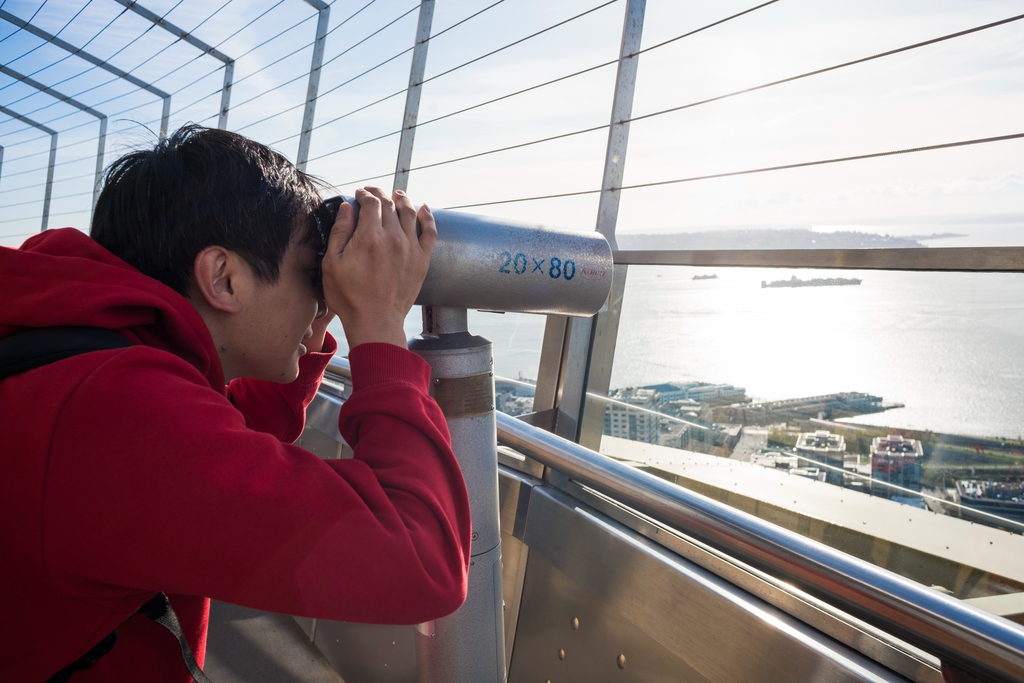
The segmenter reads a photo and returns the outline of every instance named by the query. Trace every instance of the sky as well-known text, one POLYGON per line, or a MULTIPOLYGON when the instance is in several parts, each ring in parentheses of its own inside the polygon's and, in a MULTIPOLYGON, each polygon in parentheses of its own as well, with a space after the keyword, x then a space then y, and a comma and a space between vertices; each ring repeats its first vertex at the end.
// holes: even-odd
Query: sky
MULTIPOLYGON (((413 159, 408 192, 415 201, 578 230, 594 230, 626 1, 438 0, 435 9, 413 159), (436 121, 432 119, 587 69, 585 73, 436 121), (576 192, 588 194, 531 201, 510 200, 576 192)), ((922 48, 632 122, 624 165, 625 186, 1024 133, 1024 19, 922 48)), ((623 190, 617 233, 677 232, 739 226, 844 227, 908 234, 943 230, 944 223, 978 227, 976 245, 1024 245, 1024 139, 937 151, 623 190)), ((710 3, 648 1, 638 71, 632 111, 634 118, 675 108, 1023 14, 1024 2, 990 0, 776 1, 740 17, 660 46, 655 46, 759 4, 732 0, 710 3)), ((419 7, 413 0, 335 0, 331 14, 308 170, 348 193, 367 181, 391 188, 419 7)), ((228 126, 295 158, 316 23, 315 9, 301 0, 146 0, 142 5, 236 60, 228 126)), ((171 129, 190 121, 216 126, 223 70, 221 63, 110 0, 6 0, 0 8, 172 94, 171 129)), ((0 63, 109 116, 105 163, 136 147, 152 145, 159 127, 160 99, 0 19, 0 63)), ((88 229, 99 125, 94 117, 0 73, 0 104, 59 132, 50 225, 88 229)), ((39 230, 50 136, 0 113, 0 245, 15 246, 39 230)))

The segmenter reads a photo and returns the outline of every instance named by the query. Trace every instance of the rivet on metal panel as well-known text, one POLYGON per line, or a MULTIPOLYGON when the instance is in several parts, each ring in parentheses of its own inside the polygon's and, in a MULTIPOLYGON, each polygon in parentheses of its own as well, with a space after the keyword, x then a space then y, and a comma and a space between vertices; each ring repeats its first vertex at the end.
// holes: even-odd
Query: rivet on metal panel
POLYGON ((573 630, 578 630, 579 628, 579 619, 575 617, 574 617, 571 622, 571 626, 573 630))
POLYGON ((558 652, 558 656, 559 660, 564 660, 565 658, 565 650, 561 648, 558 652))
POLYGON ((625 669, 626 663, 626 659, 624 654, 619 654, 616 660, 619 669, 625 669))

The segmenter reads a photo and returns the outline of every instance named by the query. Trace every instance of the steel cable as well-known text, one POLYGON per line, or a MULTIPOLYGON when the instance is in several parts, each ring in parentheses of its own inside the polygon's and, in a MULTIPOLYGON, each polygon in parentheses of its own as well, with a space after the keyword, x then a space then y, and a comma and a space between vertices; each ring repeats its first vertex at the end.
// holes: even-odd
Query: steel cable
MULTIPOLYGON (((237 61, 274 40, 279 38, 286 33, 296 28, 317 15, 312 15, 306 18, 253 47, 240 55, 236 60, 237 61)), ((276 64, 300 51, 313 46, 315 41, 304 44, 296 50, 250 74, 234 82, 237 84, 267 68, 276 64)), ((356 16, 375 2, 376 0, 371 1, 345 19, 336 26, 328 31, 325 35, 325 37, 329 35, 339 28, 343 26, 356 16)), ((279 6, 285 0, 281 0, 278 3, 279 6)), ((229 39, 239 32, 237 32, 228 38, 229 39)), ((215 71, 210 74, 217 72, 215 71)))
POLYGON ((704 31, 733 20, 778 2, 780 0, 768 0, 768 1, 726 17, 722 19, 703 26, 650 46, 629 54, 625 58, 631 58, 665 46, 669 44, 704 31))
MULTIPOLYGON (((110 64, 112 59, 136 42, 142 38, 155 28, 156 24, 153 24, 148 27, 139 35, 107 58, 103 60, 103 64, 110 64)), ((82 95, 115 82, 121 81, 121 76, 115 76, 114 78, 81 91, 71 96, 70 99, 77 99, 82 95)), ((82 46, 79 50, 83 50, 97 38, 129 9, 125 8, 82 46)), ((99 65, 94 65, 82 71, 59 81, 50 87, 55 87, 99 68, 99 65)), ((173 45, 181 41, 179 39, 169 44, 154 55, 144 61, 132 69, 132 72, 173 45)), ((123 94, 103 101, 95 105, 95 107, 101 106, 109 102, 135 93, 135 90, 131 90, 123 94)), ((31 111, 26 115, 26 117, 49 108, 59 103, 59 100, 31 111)), ((200 26, 234 0, 228 0, 221 7, 199 24, 200 26)), ((162 18, 168 15, 181 4, 185 0, 179 0, 175 5, 162 15, 162 18)), ((52 119, 46 123, 50 123, 75 114, 79 112, 71 112, 63 116, 52 119)), ((16 101, 18 102, 38 93, 31 94, 16 101)), ((59 63, 70 56, 63 58, 54 64, 59 63)), ((23 128, 14 132, 20 132, 27 129, 23 128)))
MULTIPOLYGON (((35 11, 29 19, 27 23, 31 23, 43 8, 47 4, 48 0, 44 0, 40 5, 35 11)), ((1 44, 11 37, 18 33, 22 30, 19 26, 13 32, 2 38, 0 38, 0 44, 1 44)), ((4 4, 7 2, 4 0, 4 4)), ((1 3, 0 7, 2 7, 1 3)))
MULTIPOLYGON (((443 115, 417 123, 413 128, 417 128, 477 108, 599 69, 616 64, 619 60, 612 60, 554 79, 443 115)), ((660 47, 719 25, 780 1, 770 0, 769 1, 690 31, 627 56, 629 58, 660 47)), ((569 133, 549 137, 534 141, 488 151, 432 164, 411 168, 409 171, 432 167, 498 152, 589 132, 609 127, 607 125, 584 129, 569 133)), ((382 178, 394 174, 390 172, 357 180, 351 182, 355 183, 382 178)), ((356 144, 333 152, 339 153, 360 145, 356 144)), ((384 135, 361 143, 371 142, 388 136, 384 135)), ((322 125, 333 122, 350 114, 346 114, 322 125)), ((399 134, 400 130, 388 135, 399 134)), ((396 95, 391 95, 380 102, 396 95)))
MULTIPOLYGON (((303 19, 243 53, 237 58, 236 62, 252 52, 277 39, 306 22, 316 14, 303 19)), ((272 10, 282 4, 285 0, 280 0, 276 4, 219 43, 215 47, 219 47, 272 10)), ((176 95, 208 77, 220 71, 222 67, 218 67, 174 91, 171 95, 176 95)), ((187 105, 176 109, 176 113, 182 112, 204 100, 219 94, 220 88, 203 96, 187 105)), ((275 65, 281 61, 310 46, 314 43, 307 43, 295 51, 263 67, 260 71, 275 65)), ((369 3, 343 21, 334 28, 339 28, 367 7, 373 4, 376 0, 372 0, 369 3)), ((161 80, 200 58, 203 55, 197 55, 193 59, 177 68, 160 79, 161 80)), ((234 82, 236 84, 257 73, 257 71, 234 82)), ((204 121, 213 117, 207 117, 204 121)))
MULTIPOLYGON (((46 170, 49 166, 50 165, 22 171, 6 173, 2 176, 6 179, 17 176, 32 173, 37 173, 46 170)), ((89 156, 54 163, 54 168, 84 161, 95 160, 96 156, 95 154, 89 156)), ((97 137, 87 141, 95 143, 97 137)))
POLYGON ((971 34, 1024 19, 1024 13, 1015 16, 906 46, 804 73, 718 96, 663 110, 629 118, 618 122, 623 123, 632 122, 686 109, 783 84, 890 56, 971 34))
MULTIPOLYGON (((271 11, 279 6, 283 4, 284 0, 278 0, 280 1, 235 31, 226 38, 218 43, 216 47, 219 47, 232 38, 238 35, 239 33, 252 25, 271 11)), ((255 47, 244 53, 243 53, 242 57, 270 42, 280 37, 289 31, 309 20, 309 16, 301 21, 280 32, 271 38, 264 41, 255 47)), ((377 1, 375 0, 371 0, 357 11, 350 15, 333 29, 331 31, 336 30, 347 23, 361 12, 377 1)), ((159 82, 173 73, 203 56, 206 53, 201 53, 192 59, 156 80, 154 83, 159 82)), ((222 66, 217 68, 205 75, 183 87, 170 94, 175 95, 199 81, 221 70, 222 66)), ((180 108, 175 108, 178 112, 182 111, 213 95, 219 94, 220 90, 219 89, 210 95, 206 95, 190 104, 180 108)), ((114 114, 110 115, 110 118, 116 117, 148 105, 144 104, 123 110, 114 114)), ((8 161, 13 161, 26 158, 47 154, 48 152, 44 150, 44 151, 27 155, 13 159, 8 159, 8 161)), ((15 144, 25 144, 34 141, 44 139, 49 136, 43 135, 28 140, 20 141, 15 144)), ((70 113, 57 117, 46 122, 47 123, 51 123, 76 114, 77 112, 70 112, 70 113)), ((126 94, 110 98, 95 106, 100 106, 103 104, 108 103, 132 93, 126 93, 126 94)), ((65 132, 88 125, 90 125, 94 122, 91 121, 66 129, 62 132, 65 132)), ((32 129, 30 127, 26 127, 12 132, 12 134, 32 129)), ((72 143, 69 145, 65 145, 64 148, 78 144, 83 144, 90 141, 86 140, 87 141, 81 141, 77 143, 72 143)), ((72 160, 68 162, 60 162, 59 166, 65 163, 74 163, 81 160, 72 160)), ((229 4, 231 0, 227 0, 229 1, 216 11, 218 12, 229 4)), ((35 169, 27 171, 19 173, 27 173, 34 172, 40 169, 35 169)), ((212 15, 199 24, 200 26, 211 18, 213 15, 212 15)), ((45 107, 35 110, 38 111, 44 109, 45 107)), ((170 45, 172 45, 181 41, 176 41, 170 45)), ((312 43, 308 44, 312 46, 312 43)), ((8 175, 14 175, 13 173, 8 175)))
MULTIPOLYGON (((65 178, 55 178, 52 184, 55 186, 59 184, 81 179, 84 178, 93 178, 95 174, 92 171, 91 173, 65 178)), ((37 183, 15 188, 11 188, 0 190, 0 194, 15 192, 19 192, 45 186, 45 183, 37 183)))
MULTIPOLYGON (((88 0, 88 2, 63 25, 54 35, 55 37, 60 35, 82 12, 92 4, 93 0, 88 0)), ((18 56, 6 64, 10 65, 50 43, 44 40, 34 48, 18 56)), ((70 58, 73 54, 69 54, 64 57, 56 61, 28 74, 31 77, 64 61, 70 58)), ((15 83, 13 82, 4 86, 0 87, 0 92, 15 83)))
MULTIPOLYGON (((395 19, 375 31, 329 60, 323 63, 321 69, 329 64, 357 47, 407 16, 420 7, 416 5, 395 19)), ((318 95, 318 99, 340 88, 409 52, 414 48, 410 47, 387 59, 371 68, 335 87, 322 92, 318 95)), ((303 73, 299 76, 260 93, 234 106, 236 109, 274 91, 286 86, 308 76, 308 73, 303 73)), ((241 131, 305 106, 305 102, 300 103, 285 109, 236 129, 237 131, 241 131)))
MULTIPOLYGON (((236 31, 218 45, 222 44, 252 24, 273 9, 282 4, 285 0, 280 0, 277 4, 265 11, 236 31)), ((156 25, 154 24, 150 26, 141 34, 108 58, 104 60, 104 64, 109 64, 111 59, 128 47, 139 40, 152 30, 156 25)), ((115 21, 129 9, 125 8, 82 46, 81 51, 95 40, 104 31, 115 21)), ((228 6, 234 0, 228 0, 193 28, 190 34, 200 27, 228 6)), ((134 67, 129 73, 134 71, 167 49, 181 41, 180 38, 169 44, 153 55, 134 67)), ((82 91, 72 96, 72 99, 76 99, 81 95, 119 80, 119 76, 99 85, 82 91)), ((184 66, 191 63, 206 53, 202 52, 192 59, 156 80, 154 84, 167 77, 184 66)), ((93 66, 85 70, 58 82, 53 87, 93 70, 99 66, 93 66)), ((103 101, 94 106, 101 106, 104 104, 134 93, 134 91, 129 92, 103 101)), ((140 105, 122 111, 112 115, 111 117, 121 115, 147 105, 140 105)), ((184 1, 179 0, 175 5, 163 14, 161 18, 165 18, 168 15, 184 1)), ((45 123, 51 123, 66 117, 73 115, 78 112, 71 112, 71 113, 52 119, 45 123)), ((53 103, 32 111, 27 116, 55 105, 57 103, 53 103)), ((23 128, 13 132, 16 133, 29 129, 23 128)), ((41 139, 41 136, 24 142, 29 142, 33 140, 41 139)), ((218 67, 214 72, 218 71, 223 67, 218 67)))
MULTIPOLYGON (((331 60, 336 59, 378 33, 393 24, 419 7, 419 5, 416 5, 402 15, 387 24, 349 48, 331 60)), ((264 45, 268 43, 309 20, 312 17, 308 17, 288 28, 269 39, 261 43, 240 56, 244 56, 264 45)), ((493 5, 488 6, 438 33, 437 35, 439 35, 450 30, 474 17, 505 1, 503 0, 497 0, 499 1, 491 4, 493 5)), ((218 47, 252 24, 267 13, 281 4, 285 0, 280 0, 276 5, 265 11, 260 15, 246 24, 246 25, 236 31, 223 41, 218 43, 218 47)), ((345 24, 375 2, 377 0, 372 0, 364 5, 358 10, 352 14, 328 32, 328 35, 345 24)), ((220 89, 217 90, 205 95, 183 107, 176 108, 176 112, 180 112, 188 109, 189 108, 210 97, 215 96, 220 93, 220 89)), ((177 94, 205 78, 219 71, 223 67, 219 67, 184 86, 173 92, 172 96, 177 94)), ((302 50, 312 45, 314 43, 310 43, 297 50, 292 52, 260 69, 259 71, 261 71, 272 66, 302 50)), ((178 67, 154 82, 158 82, 183 67, 202 56, 203 55, 198 55, 198 56, 178 67)), ((298 80, 307 75, 308 74, 303 74, 291 80, 270 90, 278 89, 298 80)), ((373 68, 378 68, 388 62, 409 51, 410 50, 406 50, 401 53, 378 65, 373 68)), ((303 105, 299 105, 287 109, 277 113, 276 116, 298 108, 300 106, 305 106, 303 105)), ((237 108, 257 98, 250 98, 252 99, 235 104, 233 108, 237 108)), ((259 72, 258 71, 241 78, 235 82, 234 85, 259 72)), ((117 116, 140 107, 133 107, 135 108, 128 109, 111 116, 117 116)), ((246 128, 266 120, 268 119, 263 119, 261 120, 243 127, 246 128)), ((103 104, 118 98, 120 97, 114 97, 99 104, 103 104)), ((212 117, 208 117, 201 120, 206 121, 217 116, 215 115, 212 117)), ((58 117, 48 122, 49 123, 65 117, 58 117)), ((362 76, 374 69, 371 69, 359 75, 362 76)), ((35 138, 32 140, 42 139, 42 136, 35 138)), ((74 115, 75 111, 71 113, 64 116, 74 115)), ((355 79, 351 79, 344 84, 345 85, 355 79)), ((114 81, 110 81, 100 85, 105 85, 114 81)), ((21 129, 14 132, 20 132, 27 129, 21 129)), ((275 115, 270 116, 266 118, 273 118, 275 115)), ((45 107, 35 111, 37 111, 47 108, 45 107)), ((269 90, 261 94, 266 94, 269 90)), ((221 9, 228 4, 227 2, 221 9)), ((209 19, 203 21, 200 25, 209 19)), ((28 156, 36 156, 34 155, 25 155, 28 156)), ((228 0, 229 4, 232 0, 228 0)), ((23 141, 27 143, 31 141, 23 141)))
MULTIPOLYGON (((416 127, 424 125, 468 111, 489 104, 520 94, 564 80, 607 66, 617 63, 618 60, 612 60, 580 71, 533 86, 496 98, 468 107, 425 121, 418 123, 416 127)), ((634 56, 663 46, 681 39, 725 22, 739 17, 771 4, 779 0, 769 0, 769 2, 763 3, 738 13, 691 31, 685 33, 652 46, 650 46, 629 56, 634 56)), ((402 94, 407 90, 403 89, 379 99, 367 105, 365 105, 314 127, 313 131, 324 126, 329 125, 365 109, 402 94)), ((427 40, 431 40, 447 32, 490 9, 504 2, 504 0, 499 0, 490 5, 444 29, 431 37, 427 40)), ((340 24, 330 31, 329 30, 328 35, 335 30, 346 23, 375 2, 377 0, 372 0, 348 17, 340 24)), ((177 111, 183 111, 209 97, 217 95, 220 91, 216 90, 181 108, 178 108, 177 111)), ((199 78, 185 86, 173 92, 175 95, 199 81, 215 73, 220 70, 220 66, 218 68, 199 78)), ((245 28, 252 24, 257 19, 254 19, 226 39, 217 44, 219 46, 225 42, 245 28)), ((295 134, 270 143, 273 145, 292 139, 299 136, 299 134, 295 134)), ((368 73, 374 69, 370 69, 360 74, 338 87, 341 87, 351 82, 357 78, 368 73)), ((540 34, 544 31, 528 36, 523 41, 540 34)), ((275 38, 290 30, 296 26, 294 25, 290 29, 286 29, 285 31, 278 34, 275 38)), ((259 19, 264 15, 270 10, 268 10, 256 18, 259 19)), ((459 68, 473 62, 468 62, 455 68, 459 68)), ((332 153, 338 153, 345 150, 336 150, 332 153)), ((278 4, 273 6, 276 7, 281 4, 282 0, 278 4)), ((266 119, 257 122, 255 123, 264 122, 266 119)), ((584 13, 585 14, 594 10, 590 10, 584 13)), ((374 178, 379 177, 385 177, 383 176, 374 176, 374 178)), ((595 8, 593 9, 598 9, 604 5, 595 8)), ((270 41, 265 41, 262 45, 270 41)), ((402 54, 410 50, 405 50, 402 54)), ((198 59, 200 55, 193 59, 198 59)), ((401 55, 396 55, 393 59, 401 55)), ((566 20, 569 21, 576 17, 566 20)), ((247 124, 251 126, 256 124, 247 124)), ((37 140, 42 138, 33 138, 37 140)), ((158 80, 162 80, 165 76, 158 80)), ((208 117, 206 120, 213 117, 208 117)), ((384 65, 382 64, 378 65, 379 66, 384 65)), ((178 67, 179 69, 183 67, 178 67)), ((290 111, 290 109, 285 111, 290 111)))
MULTIPOLYGON (((88 41, 80 48, 83 50, 119 18, 129 11, 125 8, 113 18, 88 41)), ((91 66, 78 73, 63 79, 50 86, 54 88, 66 82, 91 71, 97 66, 91 66)), ((12 105, 39 94, 39 90, 30 94, 8 103, 8 106, 12 105)), ((32 110, 27 116, 55 105, 60 101, 32 110)), ((72 99, 76 99, 81 93, 71 96, 72 99)))
MULTIPOLYGON (((36 220, 38 216, 28 216, 26 217, 0 220, 0 224, 20 222, 18 221, 36 220)), ((75 211, 71 211, 56 213, 51 212, 48 216, 52 217, 72 215, 86 213, 86 210, 77 210, 75 211)), ((38 234, 37 232, 27 233, 28 234, 38 234)), ((1 237, 10 237, 8 236, 0 236, 1 237)))
MULTIPOLYGON (((1005 19, 892 50, 761 85, 693 103, 631 118, 617 123, 640 120, 789 82, 934 44, 1023 19, 1024 14, 1005 19)), ((763 3, 630 54, 628 58, 656 49, 735 19, 778 2, 780 0, 770 0, 763 3)), ((584 70, 444 115, 418 123, 415 128, 547 85, 592 71, 618 62, 617 59, 584 70)), ((414 170, 436 166, 507 150, 590 132, 609 127, 605 126, 593 127, 524 143, 410 169, 414 170)), ((482 56, 424 80, 425 83, 544 32, 602 7, 616 0, 612 0, 584 13, 482 56)), ((395 131, 309 159, 311 161, 335 154, 397 134, 402 131, 395 131)), ((327 125, 368 107, 401 94, 404 89, 370 104, 314 127, 314 129, 327 125)), ((386 177, 389 173, 362 179, 356 182, 386 177)), ((291 138, 283 138, 280 142, 291 138)))
MULTIPOLYGON (((413 50, 411 47, 362 72, 333 88, 320 94, 318 98, 337 90, 383 66, 413 50)), ((241 127, 235 130, 240 131, 271 119, 293 110, 303 107, 305 103, 304 102, 288 108, 241 127)), ((394 94, 384 99, 389 99, 395 96, 394 94)), ((399 92, 405 92, 404 88, 403 90, 399 92)))
MULTIPOLYGON (((276 4, 265 10, 261 13, 214 46, 215 48, 219 48, 225 43, 230 40, 262 18, 270 12, 283 4, 286 0, 279 0, 276 4)), ((158 83, 203 57, 207 53, 201 52, 187 61, 157 79, 154 83, 158 83)), ((222 69, 223 65, 218 66, 199 78, 192 81, 188 84, 172 92, 171 95, 176 95, 186 89, 198 82, 216 73, 222 69)), ((295 27, 294 26, 274 36, 275 39, 295 27)))
MULTIPOLYGON (((446 75, 524 42, 549 31, 564 25, 614 3, 619 0, 609 0, 604 3, 529 35, 458 65, 421 81, 416 85, 421 85, 446 75)), ((326 153, 317 157, 310 158, 309 161, 317 160, 372 141, 400 133, 402 131, 397 131, 338 150, 326 153)), ((324 93, 326 94, 343 86, 355 78, 324 93)), ((384 100, 396 96, 393 94, 384 100)), ((365 75, 365 72, 354 78, 365 75)), ((404 52, 410 51, 414 48, 410 48, 404 52)))
MULTIPOLYGON (((416 128, 461 114, 501 100, 549 85, 595 71, 618 63, 618 59, 612 59, 592 67, 526 88, 472 105, 457 111, 420 122, 410 128, 416 128)), ((531 144, 537 144, 564 137, 586 133, 609 127, 606 125, 591 128, 587 128, 569 133, 547 137, 532 141, 499 148, 490 151, 426 165, 408 169, 414 171, 435 166, 440 166, 499 152, 503 152, 531 144)), ((775 3, 780 0, 770 0, 761 4, 725 17, 707 25, 661 42, 630 54, 626 58, 633 57, 648 51, 663 47, 671 43, 723 24, 741 16, 775 3)), ((394 173, 382 173, 382 174, 350 181, 354 182, 361 182, 367 180, 376 180, 394 173)), ((343 152, 357 145, 348 146, 336 152, 343 152)), ((385 136, 380 136, 366 141, 371 142, 385 136)), ((339 119, 336 119, 321 125, 326 125, 339 119)), ((395 135, 401 132, 400 130, 390 134, 395 135)), ((313 130, 319 127, 315 126, 313 130)))
POLYGON ((325 67, 367 41, 393 25, 413 12, 420 9, 421 5, 417 3, 406 11, 391 21, 366 36, 356 43, 352 45, 333 57, 325 61, 322 66, 325 67))
MULTIPOLYGON (((90 196, 94 193, 90 190, 86 192, 51 197, 51 201, 55 201, 61 199, 72 198, 86 195, 90 196)), ((14 207, 25 205, 38 203, 42 201, 42 198, 38 199, 3 205, 3 208, 8 209, 14 207)))
MULTIPOLYGON (((660 111, 633 117, 616 122, 620 124, 641 120, 709 103, 817 75, 930 45, 1024 19, 1024 14, 1005 19, 873 55, 741 90, 660 111)), ((433 167, 499 152, 595 131, 610 126, 607 124, 599 127, 592 127, 474 154, 411 168, 410 171, 433 167)), ((779 0, 773 0, 760 5, 636 52, 632 56, 658 48, 687 36, 694 34, 774 3, 779 0)), ((350 182, 357 183, 386 177, 394 173, 386 173, 360 179, 350 182)), ((560 80, 617 62, 616 60, 555 80, 560 80)), ((453 113, 418 123, 417 127, 442 119, 460 112, 453 113)))
MULTIPOLYGON (((401 94, 407 92, 407 87, 403 89, 337 117, 327 122, 315 126, 310 130, 315 130, 326 125, 330 124, 388 100, 401 94)), ((499 0, 486 7, 462 19, 457 22, 433 35, 429 36, 425 42, 431 41, 464 23, 480 15, 498 5, 502 4, 506 0, 499 0)), ((272 146, 300 136, 300 132, 271 143, 272 146)))
MULTIPOLYGON (((552 136, 524 143, 517 144, 485 151, 443 161, 409 168, 409 172, 448 164, 515 149, 574 136, 584 133, 598 131, 609 128, 607 124, 590 128, 552 136)), ((366 181, 380 179, 394 174, 391 172, 357 180, 349 181, 341 186, 361 183, 366 181)))
MULTIPOLYGON (((778 165, 751 169, 635 184, 609 188, 611 192, 723 178, 810 167, 862 160, 946 149, 1020 139, 1024 138, 1024 132, 1019 133, 923 146, 898 150, 878 152, 819 160, 778 165)), ((579 191, 555 194, 443 207, 447 209, 459 209, 585 195, 601 193, 601 189, 579 191)))
MULTIPOLYGON (((21 237, 27 237, 32 235, 41 234, 37 231, 33 231, 33 232, 13 234, 14 235, 0 235, 0 239, 7 239, 21 237)), ((0 223, 10 222, 14 222, 18 220, 31 220, 31 218, 25 218, 21 219, 14 219, 7 221, 0 221, 0 223)))

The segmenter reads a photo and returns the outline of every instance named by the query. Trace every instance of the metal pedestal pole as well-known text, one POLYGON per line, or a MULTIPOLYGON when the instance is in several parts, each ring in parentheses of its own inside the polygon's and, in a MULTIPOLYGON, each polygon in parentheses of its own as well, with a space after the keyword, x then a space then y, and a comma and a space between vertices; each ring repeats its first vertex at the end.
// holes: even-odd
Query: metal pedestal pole
POLYGON ((502 586, 492 343, 484 338, 472 335, 467 331, 467 310, 424 306, 423 311, 423 335, 411 342, 410 349, 430 363, 432 393, 444 413, 452 438, 453 449, 466 481, 470 500, 473 533, 467 600, 454 614, 417 626, 416 646, 418 678, 423 683, 500 683, 505 682, 502 586))

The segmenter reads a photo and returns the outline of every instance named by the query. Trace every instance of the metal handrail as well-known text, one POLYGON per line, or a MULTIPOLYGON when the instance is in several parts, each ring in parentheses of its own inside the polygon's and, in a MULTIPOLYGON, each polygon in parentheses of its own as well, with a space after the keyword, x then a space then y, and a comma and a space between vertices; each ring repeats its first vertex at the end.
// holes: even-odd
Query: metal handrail
MULTIPOLYGON (((1018 682, 1024 679, 1024 628, 896 574, 688 490, 499 412, 496 416, 499 442, 629 507, 756 568, 791 583, 810 594, 937 657, 947 664, 990 681, 1018 682)), ((352 374, 347 359, 334 359, 327 370, 349 380, 352 374)))
MULTIPOLYGON (((850 614, 940 658, 945 663, 989 681, 1019 682, 1024 679, 1024 628, 903 577, 685 489, 504 414, 497 413, 498 441, 633 509, 795 586, 850 614)), ((347 379, 352 376, 346 359, 335 359, 328 370, 347 379)))
POLYGON ((801 249, 639 250, 616 250, 613 254, 614 263, 622 265, 671 265, 678 266, 846 269, 914 271, 1019 272, 1024 272, 1024 247, 943 247, 937 248, 801 249))

